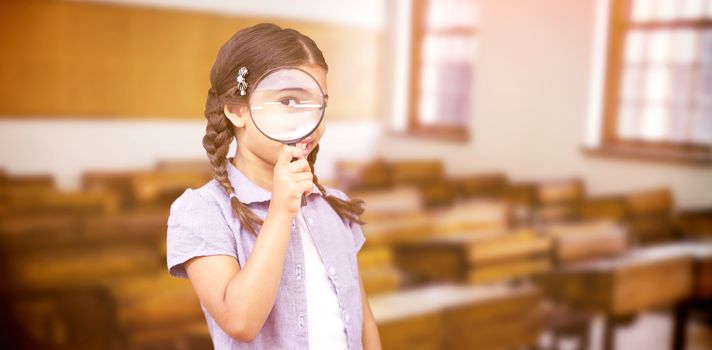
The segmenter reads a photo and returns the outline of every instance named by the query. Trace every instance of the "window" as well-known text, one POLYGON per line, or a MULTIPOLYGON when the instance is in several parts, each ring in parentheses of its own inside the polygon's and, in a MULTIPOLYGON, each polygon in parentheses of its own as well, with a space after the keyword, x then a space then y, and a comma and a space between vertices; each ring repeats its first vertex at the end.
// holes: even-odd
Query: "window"
POLYGON ((707 164, 712 163, 712 0, 611 0, 608 39, 607 67, 604 98, 601 150, 637 157, 690 161, 707 164))
POLYGON ((408 120, 407 131, 411 134, 453 140, 467 140, 469 122, 473 112, 473 97, 476 49, 477 1, 473 0, 414 0, 412 14, 411 79, 407 116, 408 120))

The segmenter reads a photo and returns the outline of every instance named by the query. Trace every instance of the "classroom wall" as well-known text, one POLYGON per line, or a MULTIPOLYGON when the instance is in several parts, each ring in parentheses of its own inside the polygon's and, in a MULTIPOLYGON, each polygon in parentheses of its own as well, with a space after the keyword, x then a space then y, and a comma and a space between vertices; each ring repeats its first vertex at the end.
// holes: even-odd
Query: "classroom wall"
POLYGON ((326 89, 332 98, 329 105, 332 120, 361 120, 374 117, 377 99, 377 57, 381 32, 368 22, 361 26, 326 23, 317 18, 289 19, 277 15, 237 14, 231 15, 221 12, 120 5, 109 3, 62 1, 0 2, 0 97, 0 118, 14 115, 29 118, 40 116, 63 118, 70 117, 94 119, 115 118, 151 119, 170 118, 200 119, 204 111, 205 97, 210 86, 209 73, 219 49, 236 31, 264 22, 270 22, 297 30, 318 42, 330 67, 326 89))
MULTIPOLYGON (((202 143, 205 125, 202 121, 130 120, 59 120, 49 119, 15 120, 0 120, 0 139, 3 145, 0 149, 0 167, 4 167, 12 173, 33 174, 54 174, 59 188, 78 189, 81 173, 87 170, 128 170, 153 167, 158 160, 207 159, 202 143)), ((333 176, 333 165, 336 159, 345 155, 355 158, 365 159, 374 153, 373 147, 381 129, 373 122, 343 122, 327 123, 327 132, 322 139, 315 173, 321 178, 328 179, 333 176)), ((234 154, 236 143, 232 142, 230 154, 234 154)))
MULTIPOLYGON (((587 156, 580 151, 585 141, 592 79, 594 26, 597 4, 596 0, 521 0, 515 1, 481 0, 481 26, 473 117, 470 124, 472 139, 465 144, 438 142, 391 135, 380 140, 376 148, 387 159, 417 158, 441 158, 446 165, 446 171, 451 174, 503 171, 514 180, 554 179, 578 176, 584 179, 590 194, 611 194, 664 186, 672 187, 677 205, 682 208, 712 206, 712 168, 587 156)), ((389 66, 395 70, 404 63, 390 61, 389 66)), ((395 105, 398 99, 388 99, 395 105)), ((399 110, 392 105, 389 110, 399 110)))
MULTIPOLYGON (((399 62, 408 46, 398 45, 386 36, 380 56, 381 67, 378 79, 383 93, 376 121, 332 122, 325 136, 317 170, 323 179, 332 176, 334 159, 382 156, 390 159, 413 158, 441 158, 450 174, 503 171, 514 180, 550 179, 577 176, 584 178, 590 194, 616 193, 661 186, 671 186, 678 206, 684 208, 712 206, 712 168, 707 168, 586 156, 580 150, 584 142, 589 107, 596 0, 524 0, 512 1, 482 0, 480 43, 473 118, 471 124, 472 140, 464 144, 430 141, 399 136, 386 132, 388 126, 398 123, 402 109, 398 102, 408 81, 394 79, 407 67, 407 62, 399 62)), ((203 121, 73 120, 71 115, 64 119, 18 119, 10 117, 0 119, 0 166, 12 172, 49 172, 58 177, 60 187, 71 188, 78 186, 78 174, 87 169, 119 169, 149 166, 158 159, 204 157, 204 151, 200 143, 204 126, 203 121), (130 136, 132 147, 116 147, 130 136), (92 148, 87 149, 82 139, 91 139, 92 148), (156 143, 157 135, 167 142, 156 143)), ((353 13, 368 13, 372 16, 350 16, 338 6, 312 7, 298 13, 300 18, 323 21, 330 16, 349 18, 349 24, 399 35, 394 29, 406 16, 394 14, 397 5, 408 1, 384 2, 375 0, 357 3, 353 13)), ((249 11, 277 16, 284 13, 284 2, 251 2, 249 11)), ((188 2, 180 2, 186 7, 195 6, 188 2)))
POLYGON ((234 29, 258 21, 276 21, 284 26, 297 28, 318 42, 331 66, 329 77, 329 92, 332 98, 327 114, 329 131, 324 138, 316 167, 317 173, 323 179, 331 178, 336 157, 367 158, 380 131, 375 110, 378 92, 374 90, 379 42, 384 12, 381 0, 366 0, 344 6, 335 2, 274 0, 255 2, 135 0, 85 0, 62 2, 13 3, 3 5, 7 19, 0 27, 0 37, 9 38, 0 45, 6 48, 0 60, 0 78, 5 94, 0 94, 0 167, 12 174, 52 174, 57 180, 57 185, 64 189, 78 189, 80 175, 87 170, 122 170, 153 167, 156 161, 167 159, 207 159, 202 145, 205 123, 202 113, 209 72, 218 47, 234 29), (168 76, 157 73, 154 66, 138 76, 143 81, 126 84, 123 74, 147 63, 158 64, 164 73, 167 60, 183 70, 170 70, 168 76), (164 31, 131 36, 125 34, 155 21, 157 17, 164 31), (157 93, 156 85, 165 86, 167 76, 172 91, 160 91, 161 103, 147 103, 146 99, 157 93), (100 35, 115 22, 123 24, 113 33, 119 44, 100 35), (132 56, 122 51, 123 46, 151 49, 150 57, 141 49, 132 56), (81 20, 96 29, 96 33, 79 27, 67 18, 81 20), (179 34, 196 33, 185 40, 178 40, 171 28, 180 29, 179 34), (71 63, 84 79, 78 79, 63 63, 71 63), (208 44, 201 39, 206 32, 218 34, 208 44), (180 49, 197 55, 179 58, 175 51, 180 49), (43 94, 26 93, 44 85, 43 94), (123 70, 108 68, 101 62, 109 62, 123 70), (119 60, 105 58, 117 54, 125 55, 119 60), (164 47, 151 47, 152 42, 165 43, 164 47), (49 40, 51 45, 47 48, 40 40, 49 40), (109 104, 94 95, 106 96, 109 104), (42 33, 50 33, 52 38, 43 37, 42 33), (128 93, 134 98, 120 98, 128 93), (162 38, 174 39, 166 44, 162 38), (46 29, 54 23, 57 29, 46 29))

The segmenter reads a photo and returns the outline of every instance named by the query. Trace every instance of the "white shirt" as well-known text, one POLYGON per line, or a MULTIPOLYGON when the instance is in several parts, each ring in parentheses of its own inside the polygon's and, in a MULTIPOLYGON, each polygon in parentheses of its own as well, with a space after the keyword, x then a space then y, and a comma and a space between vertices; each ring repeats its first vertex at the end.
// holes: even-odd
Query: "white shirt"
POLYGON ((334 287, 329 278, 325 267, 312 238, 308 227, 300 210, 297 216, 305 258, 305 275, 307 303, 309 349, 347 349, 347 340, 345 328, 342 318, 338 301, 334 287))

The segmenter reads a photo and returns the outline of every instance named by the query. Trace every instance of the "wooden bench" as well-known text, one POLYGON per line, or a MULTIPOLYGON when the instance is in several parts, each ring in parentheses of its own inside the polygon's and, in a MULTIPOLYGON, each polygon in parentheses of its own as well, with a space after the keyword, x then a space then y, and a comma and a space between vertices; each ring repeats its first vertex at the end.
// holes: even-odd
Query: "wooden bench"
POLYGON ((201 170, 189 171, 181 171, 177 170, 164 172, 156 170, 142 170, 138 171, 97 171, 87 172, 82 175, 82 189, 86 192, 110 193, 117 197, 122 209, 151 208, 159 207, 165 208, 186 189, 200 187, 212 179, 212 174, 201 170))
POLYGON ((81 218, 81 230, 76 242, 86 244, 105 244, 128 243, 152 247, 158 251, 165 250, 166 228, 168 213, 168 208, 150 210, 129 210, 111 214, 88 215, 81 218))
POLYGON ((627 251, 629 244, 628 234, 626 228, 621 224, 614 222, 604 220, 573 223, 567 223, 551 225, 547 226, 544 232, 554 240, 553 258, 558 265, 563 266, 589 260, 614 256, 622 254, 627 251))
POLYGON ((390 162, 390 168, 394 184, 422 184, 436 181, 440 181, 444 179, 444 168, 442 162, 436 159, 429 159, 425 160, 400 160, 390 162))
POLYGON ((43 191, 14 191, 5 193, 5 201, 3 205, 6 209, 7 213, 14 217, 23 215, 60 214, 85 214, 115 212, 119 210, 119 203, 117 198, 111 194, 81 191, 70 191, 47 190, 43 191))
POLYGON ((675 225, 683 236, 684 237, 690 239, 712 239, 712 208, 700 208, 696 209, 689 209, 680 211, 675 214, 675 225))
POLYGON ((465 199, 470 199, 474 198, 481 199, 502 200, 507 193, 509 185, 509 181, 506 175, 502 173, 485 173, 463 176, 458 176, 448 179, 452 184, 458 198, 465 199))
POLYGON ((632 193, 626 196, 626 203, 627 211, 630 217, 629 222, 631 237, 636 244, 641 245, 646 245, 667 242, 680 238, 680 234, 674 222, 673 213, 673 201, 672 194, 668 188, 660 188, 632 193))
POLYGON ((531 227, 534 223, 536 200, 536 184, 531 182, 515 182, 509 184, 509 185, 504 196, 505 201, 510 205, 512 214, 512 223, 514 227, 531 227))
POLYGON ((623 196, 599 196, 595 197, 585 198, 581 204, 580 211, 580 219, 583 221, 588 221, 607 220, 615 222, 625 222, 629 217, 628 208, 627 210, 625 199, 623 196))
POLYGON ((56 290, 70 287, 95 286, 102 278, 121 276, 127 276, 148 271, 162 270, 166 268, 154 248, 125 244, 117 244, 112 246, 80 247, 64 247, 46 251, 24 252, 9 259, 8 283, 18 290, 30 293, 56 290))
POLYGON ((464 232, 504 230, 509 229, 513 223, 513 217, 512 208, 507 202, 500 200, 476 199, 462 200, 446 208, 431 209, 428 213, 432 217, 433 235, 438 236, 458 235, 464 232))
POLYGON ((75 215, 69 215, 57 213, 50 214, 17 216, 5 218, 0 221, 0 252, 6 254, 23 252, 29 250, 48 249, 52 249, 62 245, 69 246, 76 242, 79 238, 81 230, 81 218, 75 215))
POLYGON ((578 220, 580 216, 580 208, 585 196, 585 187, 581 179, 576 178, 569 179, 546 181, 538 183, 537 188, 537 204, 535 218, 537 224, 547 224, 557 222, 568 222, 578 220))
POLYGON ((80 185, 81 190, 87 192, 110 193, 114 195, 118 200, 121 210, 126 209, 132 205, 130 174, 134 173, 131 171, 87 171, 81 174, 80 185))
POLYGON ((432 217, 425 211, 421 193, 413 186, 402 185, 386 190, 361 191, 352 193, 352 196, 365 200, 365 211, 361 218, 368 223, 361 227, 366 237, 366 245, 389 245, 399 241, 417 239, 432 234, 432 217))
POLYGON ((175 172, 165 173, 153 171, 131 173, 130 182, 131 197, 133 201, 132 205, 136 207, 164 207, 172 202, 188 188, 197 188, 202 186, 212 179, 212 174, 197 172, 175 172))
POLYGON ((5 173, 0 178, 0 193, 5 190, 9 189, 13 189, 26 191, 37 190, 45 190, 56 189, 54 178, 48 174, 17 175, 5 173))
POLYGON ((348 191, 362 191, 385 190, 393 187, 393 182, 391 170, 389 164, 382 159, 376 159, 367 161, 356 161, 352 160, 348 161, 341 160, 336 162, 335 168, 335 180, 339 188, 348 191))
POLYGON ((393 183, 397 185, 412 185, 418 188, 423 199, 423 203, 426 208, 446 207, 454 202, 456 198, 456 190, 451 183, 445 177, 442 161, 435 159, 427 160, 404 160, 394 161, 390 163, 390 169, 392 173, 393 183))

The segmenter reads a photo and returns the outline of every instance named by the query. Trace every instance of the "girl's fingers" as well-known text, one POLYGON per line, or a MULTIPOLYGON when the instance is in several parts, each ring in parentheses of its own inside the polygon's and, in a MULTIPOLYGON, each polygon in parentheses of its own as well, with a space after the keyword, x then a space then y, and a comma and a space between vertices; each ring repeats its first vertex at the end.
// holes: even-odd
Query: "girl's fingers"
POLYGON ((299 172, 297 173, 293 173, 291 179, 292 177, 292 180, 297 182, 307 180, 312 181, 313 179, 313 174, 310 172, 299 172))
POLYGON ((281 165, 285 165, 290 164, 291 160, 296 157, 301 157, 303 151, 297 147, 291 146, 284 144, 281 150, 276 164, 281 165))
POLYGON ((310 180, 303 180, 298 182, 299 186, 301 186, 300 188, 300 192, 304 193, 306 195, 310 194, 312 191, 313 186, 313 182, 309 179, 310 180))
POLYGON ((292 172, 307 171, 311 172, 311 169, 308 162, 305 158, 302 158, 295 161, 285 165, 285 168, 289 170, 288 171, 292 172))

